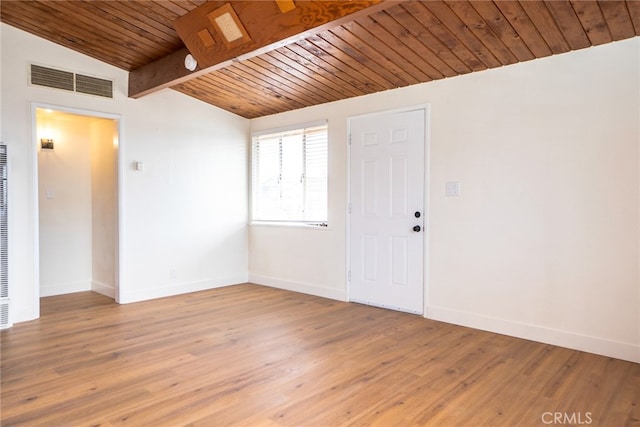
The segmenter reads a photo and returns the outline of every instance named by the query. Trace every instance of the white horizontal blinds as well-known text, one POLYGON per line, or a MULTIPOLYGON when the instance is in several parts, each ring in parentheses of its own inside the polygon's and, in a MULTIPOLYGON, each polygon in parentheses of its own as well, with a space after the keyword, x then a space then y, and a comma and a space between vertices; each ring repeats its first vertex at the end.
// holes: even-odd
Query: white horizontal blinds
POLYGON ((254 136, 253 141, 253 219, 265 221, 288 221, 325 222, 327 218, 327 125, 318 126, 282 131, 254 136))
POLYGON ((327 211, 328 189, 328 149, 327 126, 325 125, 306 129, 304 136, 305 156, 304 164, 305 166, 305 193, 306 197, 304 206, 305 220, 323 222, 327 221, 328 215, 327 211))
POLYGON ((280 205, 279 220, 304 220, 303 212, 304 208, 304 167, 303 163, 304 155, 304 151, 302 141, 304 137, 303 129, 284 133, 281 136, 280 144, 281 162, 280 205))
POLYGON ((254 210, 254 217, 262 219, 274 219, 278 217, 278 213, 280 209, 280 184, 281 180, 280 167, 281 160, 280 149, 280 135, 266 135, 254 140, 253 186, 254 192, 253 202, 254 210))

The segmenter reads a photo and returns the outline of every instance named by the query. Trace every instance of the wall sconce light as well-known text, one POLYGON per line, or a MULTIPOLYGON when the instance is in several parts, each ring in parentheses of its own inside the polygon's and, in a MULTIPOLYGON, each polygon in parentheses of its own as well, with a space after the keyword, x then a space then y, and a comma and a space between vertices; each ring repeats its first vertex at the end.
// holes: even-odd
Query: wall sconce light
POLYGON ((41 138, 40 143, 41 141, 41 148, 44 149, 49 149, 53 150, 54 148, 54 143, 53 139, 49 138, 41 138))

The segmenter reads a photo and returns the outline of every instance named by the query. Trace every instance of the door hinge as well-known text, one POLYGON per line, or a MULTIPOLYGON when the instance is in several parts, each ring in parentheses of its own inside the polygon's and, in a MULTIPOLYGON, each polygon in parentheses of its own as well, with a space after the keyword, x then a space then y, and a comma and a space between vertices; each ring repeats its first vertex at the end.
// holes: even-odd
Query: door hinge
POLYGON ((348 139, 348 144, 351 145, 352 143, 352 136, 350 133, 348 139))
POLYGON ((348 214, 351 214, 352 212, 352 205, 350 202, 348 205, 348 214))
POLYGON ((348 275, 347 279, 349 283, 351 280, 351 270, 348 271, 348 275))

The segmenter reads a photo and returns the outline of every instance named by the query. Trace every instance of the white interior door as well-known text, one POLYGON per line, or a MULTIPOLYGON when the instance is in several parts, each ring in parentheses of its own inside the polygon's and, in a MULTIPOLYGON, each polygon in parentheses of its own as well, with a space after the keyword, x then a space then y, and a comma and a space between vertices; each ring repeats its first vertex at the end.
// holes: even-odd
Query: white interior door
POLYGON ((424 288, 424 180, 424 158, 426 109, 412 111, 380 114, 353 118, 349 120, 350 138, 350 266, 349 270, 350 284, 349 296, 351 301, 416 313, 423 314, 424 288))

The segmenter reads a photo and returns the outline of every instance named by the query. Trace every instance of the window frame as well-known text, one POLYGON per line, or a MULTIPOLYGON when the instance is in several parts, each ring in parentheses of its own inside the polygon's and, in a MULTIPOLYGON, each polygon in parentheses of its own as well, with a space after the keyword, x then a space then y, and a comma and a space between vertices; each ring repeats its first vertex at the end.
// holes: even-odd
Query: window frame
MULTIPOLYGON (((251 133, 250 144, 250 156, 249 181, 250 187, 249 198, 249 221, 250 225, 277 227, 308 228, 325 229, 329 228, 328 219, 329 221, 329 164, 329 124, 327 119, 296 124, 283 127, 272 128, 256 131, 251 133), (326 126, 326 161, 327 165, 326 176, 326 220, 287 219, 260 219, 256 218, 256 160, 256 138, 263 136, 302 130, 322 126, 326 126)), ((307 197, 306 186, 306 174, 305 181, 303 199, 307 197)), ((306 150, 303 150, 302 162, 305 162, 306 150)))

